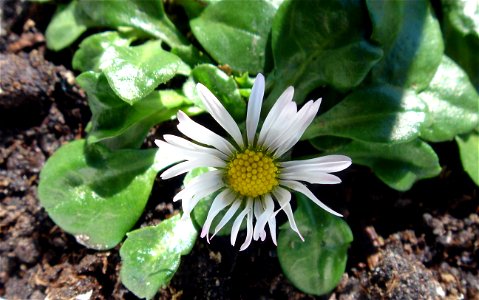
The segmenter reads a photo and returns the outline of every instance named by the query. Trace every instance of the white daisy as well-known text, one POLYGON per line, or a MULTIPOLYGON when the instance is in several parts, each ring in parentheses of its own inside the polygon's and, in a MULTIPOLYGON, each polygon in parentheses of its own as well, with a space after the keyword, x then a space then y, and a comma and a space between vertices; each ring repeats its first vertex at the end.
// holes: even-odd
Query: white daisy
POLYGON ((241 132, 237 124, 215 96, 202 84, 197 84, 197 90, 207 110, 232 138, 228 140, 192 120, 182 111, 178 112, 178 130, 194 142, 172 135, 164 135, 164 140, 155 140, 157 146, 175 155, 180 162, 162 173, 161 178, 168 179, 187 172, 198 167, 210 167, 211 171, 202 174, 194 178, 174 198, 174 202, 181 199, 185 217, 189 216, 196 204, 203 198, 213 193, 218 193, 211 206, 201 232, 201 237, 207 237, 208 241, 211 224, 220 211, 228 209, 214 230, 213 236, 230 221, 238 210, 242 209, 233 222, 231 234, 231 242, 234 246, 242 221, 247 218, 247 237, 239 250, 245 250, 253 240, 265 240, 267 223, 273 241, 276 245, 276 215, 281 209, 286 213, 291 228, 304 240, 296 225, 290 203, 292 191, 300 192, 326 211, 337 216, 342 216, 321 202, 306 186, 303 182, 315 184, 336 184, 342 182, 339 178, 328 173, 340 171, 351 165, 351 158, 341 155, 332 155, 305 160, 287 161, 282 160, 283 155, 296 144, 317 113, 322 100, 307 102, 298 112, 296 103, 292 101, 294 90, 292 86, 286 89, 271 109, 259 130, 258 130, 265 85, 264 77, 259 73, 254 83, 248 104, 246 120, 246 132, 241 132), (275 213, 275 206, 280 207, 275 213))

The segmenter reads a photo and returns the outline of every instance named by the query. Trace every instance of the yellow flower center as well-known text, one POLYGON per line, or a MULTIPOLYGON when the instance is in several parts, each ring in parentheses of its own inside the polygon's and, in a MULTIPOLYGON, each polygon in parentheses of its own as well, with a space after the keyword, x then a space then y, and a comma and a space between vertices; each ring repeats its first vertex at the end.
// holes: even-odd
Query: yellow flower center
POLYGON ((227 181, 233 190, 244 196, 255 197, 269 193, 278 184, 277 175, 278 169, 271 157, 260 151, 256 151, 247 149, 242 153, 237 154, 227 165, 227 181))

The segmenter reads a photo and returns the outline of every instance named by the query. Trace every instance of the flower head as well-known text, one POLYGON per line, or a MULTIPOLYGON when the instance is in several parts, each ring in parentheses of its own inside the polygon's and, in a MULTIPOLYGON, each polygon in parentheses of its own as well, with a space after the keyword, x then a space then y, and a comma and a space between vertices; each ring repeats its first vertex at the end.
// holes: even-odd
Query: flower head
POLYGON ((265 240, 267 223, 272 240, 276 245, 276 214, 281 210, 286 213, 291 228, 303 239, 296 225, 290 203, 292 190, 302 193, 323 209, 337 216, 342 216, 319 201, 303 182, 315 184, 334 184, 342 182, 339 178, 330 174, 347 168, 351 163, 351 158, 341 155, 332 155, 305 160, 285 161, 281 157, 296 144, 319 110, 321 100, 307 102, 298 112, 296 103, 292 100, 294 91, 292 87, 287 88, 272 107, 259 130, 259 122, 265 86, 264 77, 259 73, 253 86, 247 109, 246 124, 246 132, 242 132, 231 116, 214 95, 202 84, 197 84, 197 89, 207 110, 232 138, 228 140, 192 120, 182 111, 178 112, 178 130, 193 141, 172 135, 165 135, 163 140, 155 140, 158 147, 166 149, 182 161, 163 172, 161 176, 165 180, 199 167, 210 167, 212 170, 195 177, 174 198, 174 202, 181 199, 185 217, 188 216, 199 201, 210 194, 217 193, 214 199, 201 232, 201 237, 207 237, 208 241, 211 224, 220 211, 228 209, 214 230, 214 235, 240 211, 233 223, 230 242, 234 245, 242 221, 247 218, 247 237, 239 250, 245 250, 253 240, 265 240))

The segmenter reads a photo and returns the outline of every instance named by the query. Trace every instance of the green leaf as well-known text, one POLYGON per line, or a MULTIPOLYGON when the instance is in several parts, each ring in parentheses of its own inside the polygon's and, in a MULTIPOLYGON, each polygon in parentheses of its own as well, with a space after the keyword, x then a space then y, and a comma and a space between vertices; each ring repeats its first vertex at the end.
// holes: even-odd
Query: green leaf
POLYGON ((353 239, 351 230, 345 221, 324 211, 302 195, 296 194, 298 201, 298 207, 294 214, 297 225, 305 240, 301 241, 296 233, 291 230, 287 224, 282 226, 278 238, 278 258, 284 273, 294 286, 306 293, 316 295, 323 295, 331 291, 339 282, 345 270, 347 258, 347 250, 353 239))
POLYGON ((280 7, 273 21, 272 32, 272 46, 275 68, 272 78, 268 78, 273 87, 265 107, 271 107, 281 93, 289 86, 295 86, 295 100, 300 103, 305 100, 306 95, 318 86, 327 85, 343 90, 351 88, 360 84, 371 68, 382 56, 382 50, 364 39, 366 25, 369 21, 365 18, 361 0, 333 0, 329 1, 285 1, 280 7))
POLYGON ((398 144, 383 144, 354 141, 335 148, 326 154, 339 153, 349 156, 355 164, 364 165, 370 167, 379 178, 390 187, 400 191, 405 191, 411 188, 414 183, 420 179, 429 178, 436 176, 440 173, 441 169, 437 155, 429 145, 419 139, 410 142, 398 144))
POLYGON ((191 20, 190 25, 193 33, 200 43, 213 58, 220 64, 227 64, 232 67, 235 71, 247 71, 253 73, 257 73, 263 71, 265 60, 266 45, 269 32, 271 28, 271 22, 276 10, 269 2, 262 0, 256 1, 221 1, 208 5, 198 18, 191 20))
POLYGON ((238 122, 244 121, 246 117, 246 105, 241 96, 237 86, 235 80, 213 65, 203 64, 194 68, 192 72, 192 76, 196 82, 199 82, 206 86, 220 101, 223 105, 234 118, 238 122))
POLYGON ((471 81, 478 92, 479 90, 479 55, 476 54, 479 53, 479 10, 476 2, 470 1, 442 0, 442 10, 443 20, 442 25, 446 48, 446 54, 459 64, 469 76, 471 81))
POLYGON ((437 142, 451 140, 458 134, 466 133, 477 127, 479 122, 479 96, 462 69, 455 64, 452 60, 444 56, 442 62, 428 88, 418 95, 427 106, 428 110, 425 126, 421 127, 421 137, 429 141, 437 142))
POLYGON ((147 134, 148 131, 152 126, 173 118, 179 109, 185 110, 191 105, 188 99, 177 92, 172 90, 153 91, 140 101, 130 105, 120 99, 112 90, 109 85, 105 76, 99 73, 87 72, 82 74, 76 79, 81 87, 87 92, 89 104, 92 111, 91 129, 87 139, 89 144, 101 142, 106 145, 111 149, 134 148, 139 148, 147 134))
POLYGON ((366 0, 367 6, 373 25, 373 33, 372 38, 381 43, 385 51, 383 59, 372 69, 372 80, 376 83, 386 83, 419 91, 427 87, 441 61, 444 49, 441 31, 438 21, 434 16, 428 0, 405 1, 397 0, 390 1, 366 0))
POLYGON ((365 88, 354 92, 350 94, 342 101, 325 113, 316 118, 303 135, 302 139, 309 139, 323 135, 330 135, 351 138, 357 140, 380 143, 401 143, 415 139, 419 134, 420 128, 425 119, 425 106, 415 93, 395 87, 386 85, 365 88))
POLYGON ((190 220, 181 220, 179 214, 169 219, 163 221, 156 226, 151 226, 143 228, 130 232, 126 240, 120 250, 120 254, 122 261, 120 276, 122 283, 139 298, 152 299, 160 288, 166 286, 177 270, 180 264, 181 256, 189 253, 193 247, 198 234, 190 220))
POLYGON ((48 48, 57 51, 63 49, 71 44, 88 29, 87 28, 91 21, 89 18, 78 9, 78 1, 74 0, 67 5, 59 5, 52 19, 47 28, 45 33, 47 45, 48 48))
POLYGON ((120 242, 124 236, 135 224, 141 215, 149 196, 157 171, 154 162, 156 149, 146 150, 125 150, 110 152, 100 147, 91 148, 95 155, 87 156, 84 140, 78 140, 62 146, 47 162, 41 172, 38 193, 41 204, 46 210, 55 223, 64 230, 74 235, 78 242, 90 248, 101 250, 112 248, 120 242))
POLYGON ((161 0, 131 0, 129 1, 81 1, 79 4, 80 9, 92 19, 97 27, 111 27, 115 28, 123 26, 131 27, 140 30, 153 36, 165 42, 171 47, 190 44, 187 41, 168 18, 164 10, 163 5, 161 0))
POLYGON ((469 133, 465 135, 461 135, 456 137, 456 141, 458 145, 461 159, 464 170, 466 171, 477 186, 479 186, 479 134, 477 130, 469 133))
POLYGON ((162 49, 160 41, 150 42, 143 45, 135 47, 121 47, 113 45, 107 49, 112 52, 107 55, 113 60, 103 63, 107 64, 100 67, 103 71, 112 89, 118 96, 129 104, 133 104, 152 92, 159 84, 167 82, 186 66, 179 57, 162 49))
POLYGON ((119 32, 113 31, 104 32, 92 35, 82 41, 79 46, 79 49, 75 52, 72 63, 74 69, 82 71, 93 71, 98 72, 102 70, 101 65, 109 64, 113 60, 117 58, 118 53, 115 51, 106 51, 112 46, 117 46, 119 47, 128 46, 132 40, 122 36, 119 32))

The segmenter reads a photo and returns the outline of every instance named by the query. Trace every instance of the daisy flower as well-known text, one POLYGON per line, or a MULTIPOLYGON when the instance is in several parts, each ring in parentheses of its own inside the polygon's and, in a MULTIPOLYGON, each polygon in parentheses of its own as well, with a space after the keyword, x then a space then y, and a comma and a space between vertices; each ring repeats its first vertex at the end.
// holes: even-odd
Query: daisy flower
POLYGON ((303 160, 285 161, 283 157, 298 141, 317 113, 322 100, 307 102, 299 111, 293 99, 294 87, 287 88, 272 107, 259 130, 259 123, 265 84, 264 77, 259 73, 254 82, 247 109, 245 132, 242 132, 231 116, 216 97, 202 84, 197 84, 197 90, 207 110, 232 138, 226 139, 192 120, 182 111, 178 112, 178 130, 193 141, 172 135, 164 135, 164 140, 155 140, 157 146, 176 156, 177 161, 183 161, 162 172, 161 179, 168 179, 187 172, 198 167, 210 167, 210 171, 195 177, 174 197, 173 201, 182 200, 184 216, 188 216, 199 201, 210 194, 217 193, 211 206, 201 232, 201 237, 206 237, 209 243, 210 228, 214 219, 222 210, 228 209, 214 229, 214 235, 230 221, 239 209, 240 212, 233 221, 231 236, 231 242, 234 246, 242 221, 246 218, 247 237, 239 250, 245 250, 253 240, 265 240, 267 234, 265 228, 267 223, 272 240, 276 245, 276 215, 280 210, 285 212, 291 228, 303 239, 295 222, 290 202, 292 190, 301 193, 322 208, 335 216, 342 216, 321 202, 308 188, 304 183, 319 184, 336 184, 342 182, 339 178, 328 173, 340 171, 351 165, 351 158, 341 155, 332 155, 303 160))

